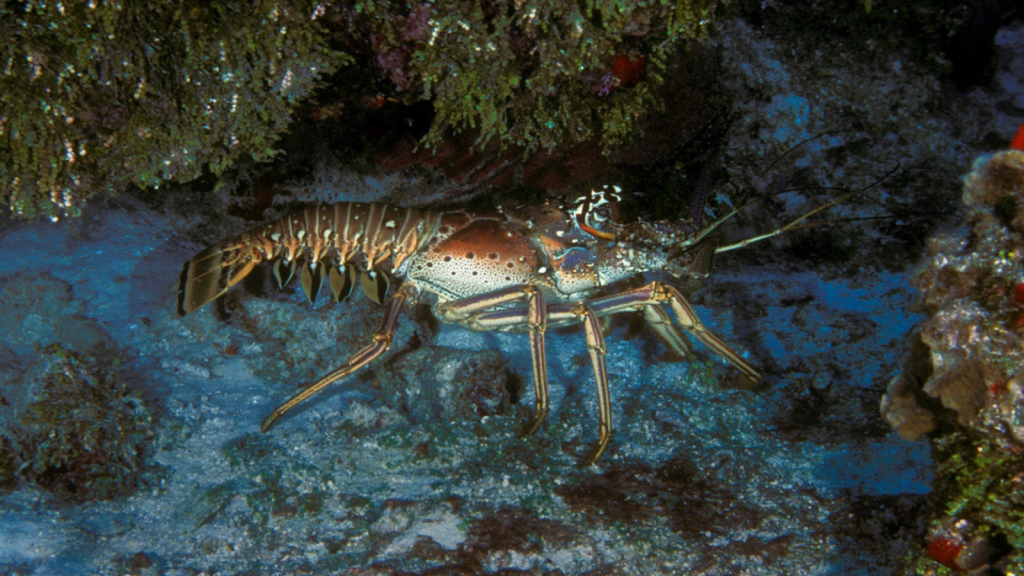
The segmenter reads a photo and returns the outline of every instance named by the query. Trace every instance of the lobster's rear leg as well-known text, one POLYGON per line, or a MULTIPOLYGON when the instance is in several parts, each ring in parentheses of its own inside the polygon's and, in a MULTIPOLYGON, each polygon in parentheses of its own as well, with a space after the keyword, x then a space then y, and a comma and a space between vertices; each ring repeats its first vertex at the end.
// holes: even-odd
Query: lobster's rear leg
POLYGON ((475 330, 492 330, 504 327, 528 325, 534 376, 535 399, 535 416, 524 428, 520 436, 525 437, 535 433, 546 418, 549 408, 545 342, 544 336, 547 326, 547 307, 542 291, 535 286, 527 285, 518 285, 459 300, 442 302, 435 306, 435 314, 444 322, 461 324, 475 330), (526 300, 527 310, 518 309, 486 314, 479 313, 501 305, 526 300), (489 319, 485 322, 479 321, 484 315, 489 319))
POLYGON ((265 433, 281 416, 304 400, 315 394, 330 384, 357 371, 368 364, 386 351, 390 345, 397 326, 397 320, 403 306, 407 299, 415 297, 418 291, 411 285, 405 285, 397 291, 391 299, 387 301, 384 311, 384 316, 378 329, 373 336, 373 342, 354 354, 342 365, 309 385, 286 402, 275 409, 261 424, 260 430, 265 433))

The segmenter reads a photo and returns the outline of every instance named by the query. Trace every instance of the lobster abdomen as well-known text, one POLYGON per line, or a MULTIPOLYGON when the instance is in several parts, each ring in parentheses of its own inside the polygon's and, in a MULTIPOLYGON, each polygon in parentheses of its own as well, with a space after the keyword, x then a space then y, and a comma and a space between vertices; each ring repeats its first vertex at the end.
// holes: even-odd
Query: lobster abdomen
POLYGON ((358 267, 364 272, 364 287, 368 293, 381 291, 367 289, 367 276, 371 285, 385 279, 387 273, 400 273, 406 260, 424 246, 437 231, 440 215, 434 211, 400 207, 379 203, 360 203, 344 202, 330 205, 318 205, 265 224, 235 237, 221 241, 202 251, 185 263, 180 276, 177 312, 182 316, 217 298, 248 275, 257 264, 277 258, 273 273, 281 286, 289 281, 301 259, 303 288, 310 300, 315 299, 323 280, 324 265, 329 267, 330 285, 336 299, 344 298, 351 290, 358 267))

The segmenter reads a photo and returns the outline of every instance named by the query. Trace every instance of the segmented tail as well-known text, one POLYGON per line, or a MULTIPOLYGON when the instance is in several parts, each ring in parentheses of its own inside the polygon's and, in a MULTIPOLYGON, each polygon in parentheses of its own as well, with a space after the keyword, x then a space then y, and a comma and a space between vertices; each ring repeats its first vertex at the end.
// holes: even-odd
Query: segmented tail
POLYGON ((272 272, 280 287, 289 283, 302 259, 301 279, 304 291, 311 302, 316 299, 324 278, 324 263, 328 266, 329 285, 337 301, 348 296, 361 272, 361 284, 364 291, 377 302, 383 301, 389 289, 389 273, 401 272, 405 260, 421 248, 437 231, 440 215, 432 211, 398 207, 379 203, 346 203, 312 207, 264 225, 231 239, 219 242, 202 251, 185 263, 180 276, 177 312, 182 316, 219 297, 249 274, 258 263, 277 258, 272 272))

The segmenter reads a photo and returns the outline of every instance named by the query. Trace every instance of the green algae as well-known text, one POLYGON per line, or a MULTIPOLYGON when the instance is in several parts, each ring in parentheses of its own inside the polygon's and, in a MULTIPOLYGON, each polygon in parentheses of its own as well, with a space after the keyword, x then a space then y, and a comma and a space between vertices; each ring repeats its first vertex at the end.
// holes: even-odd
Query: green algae
POLYGON ((503 145, 519 145, 530 151, 599 138, 607 151, 626 141, 649 109, 662 106, 656 89, 663 83, 669 61, 692 40, 703 38, 714 24, 722 3, 717 0, 696 0, 674 3, 637 3, 603 0, 575 3, 504 1, 481 5, 453 0, 443 0, 410 8, 406 4, 384 0, 359 3, 356 8, 363 26, 373 31, 373 48, 397 91, 396 98, 407 103, 428 98, 437 114, 423 141, 429 146, 437 145, 451 131, 478 131, 480 145, 496 138, 503 145))
POLYGON ((6 41, 0 51, 0 186, 5 190, 0 200, 23 218, 77 216, 81 202, 100 192, 119 192, 129 186, 154 187, 168 181, 187 181, 206 173, 218 174, 239 157, 272 158, 276 138, 289 125, 292 108, 312 89, 319 75, 331 72, 346 60, 342 53, 325 49, 325 33, 312 18, 314 1, 266 0, 241 8, 228 1, 184 4, 168 0, 157 2, 43 2, 5 3, 0 9, 0 28, 6 41))
MULTIPOLYGON (((1019 570, 1024 567, 1024 462, 1019 453, 1020 448, 1004 445, 997 438, 984 436, 968 431, 960 431, 935 438, 932 442, 933 452, 937 465, 934 499, 942 507, 930 522, 931 532, 941 534, 953 523, 966 521, 971 533, 957 536, 964 538, 979 539, 992 549, 989 558, 998 569, 1019 570)), ((908 555, 906 574, 953 574, 960 573, 937 563, 935 559, 923 553, 920 545, 908 555)))

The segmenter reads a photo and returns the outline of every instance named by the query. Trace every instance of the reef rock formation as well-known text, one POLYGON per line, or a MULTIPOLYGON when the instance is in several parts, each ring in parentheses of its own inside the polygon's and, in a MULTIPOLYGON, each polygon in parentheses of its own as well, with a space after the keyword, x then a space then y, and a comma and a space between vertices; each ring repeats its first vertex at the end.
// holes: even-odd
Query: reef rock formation
POLYGON ((915 331, 911 350, 902 372, 892 381, 881 403, 882 416, 905 438, 913 440, 929 433, 936 465, 934 514, 925 552, 930 559, 918 558, 918 569, 935 560, 957 571, 1024 564, 1024 461, 1019 457, 1024 448, 1024 219, 1024 151, 1010 150, 977 159, 973 171, 965 178, 963 195, 967 226, 932 238, 928 244, 928 255, 913 279, 928 317, 915 331))
POLYGON ((959 424, 979 430, 1002 430, 1017 442, 1024 443, 1024 299, 1024 152, 1011 150, 980 158, 966 179, 963 198, 968 226, 929 240, 928 257, 912 281, 922 293, 922 303, 929 316, 916 333, 920 341, 902 373, 893 380, 882 402, 883 417, 905 437, 912 440, 936 428, 934 411, 918 389, 956 413, 959 424), (921 362, 921 353, 929 354, 930 362, 921 362))

